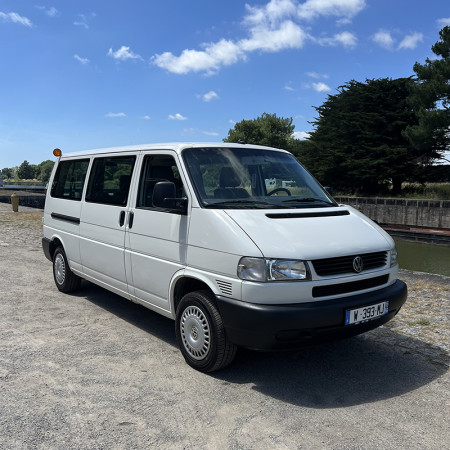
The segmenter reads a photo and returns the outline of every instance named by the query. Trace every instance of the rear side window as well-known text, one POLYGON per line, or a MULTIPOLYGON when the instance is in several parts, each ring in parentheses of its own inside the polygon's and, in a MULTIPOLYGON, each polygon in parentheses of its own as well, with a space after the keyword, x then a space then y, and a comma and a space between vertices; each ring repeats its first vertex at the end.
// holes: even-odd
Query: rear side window
POLYGON ((134 156, 123 156, 119 157, 112 157, 98 158, 94 159, 92 169, 90 174, 86 197, 86 201, 89 202, 123 206, 127 204, 132 174, 136 157, 134 156))
POLYGON ((87 171, 89 164, 89 159, 81 159, 79 160, 72 160, 59 162, 58 166, 52 185, 51 192, 51 196, 57 198, 61 198, 80 201, 82 196, 83 189, 87 171))

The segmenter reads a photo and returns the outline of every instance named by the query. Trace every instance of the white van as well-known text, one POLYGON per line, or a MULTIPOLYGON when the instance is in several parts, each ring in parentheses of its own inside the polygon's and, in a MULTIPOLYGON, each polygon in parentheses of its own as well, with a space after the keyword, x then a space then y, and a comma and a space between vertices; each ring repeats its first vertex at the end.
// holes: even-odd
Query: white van
POLYGON ((237 346, 260 350, 290 349, 306 344, 355 335, 382 325, 394 317, 406 300, 407 286, 397 279, 397 252, 392 238, 365 216, 351 207, 337 204, 289 152, 261 146, 234 144, 176 143, 93 150, 59 156, 50 180, 45 204, 43 250, 52 263, 55 282, 60 291, 69 292, 78 288, 83 278, 174 320, 177 341, 188 364, 200 371, 209 372, 224 367, 233 360, 237 346))

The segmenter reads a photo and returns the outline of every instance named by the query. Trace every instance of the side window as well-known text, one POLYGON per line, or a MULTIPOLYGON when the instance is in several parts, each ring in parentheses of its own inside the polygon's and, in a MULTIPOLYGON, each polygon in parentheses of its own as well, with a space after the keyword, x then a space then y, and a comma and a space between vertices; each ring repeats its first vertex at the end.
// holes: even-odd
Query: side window
POLYGON ((71 160, 59 162, 59 164, 51 188, 51 197, 60 198, 80 201, 82 196, 83 189, 87 171, 89 164, 89 159, 83 159, 79 160, 71 160))
POLYGON ((147 155, 144 159, 140 181, 136 208, 153 209, 154 207, 152 202, 153 190, 156 183, 163 181, 168 181, 174 183, 176 188, 176 195, 179 199, 184 196, 183 186, 176 163, 173 157, 169 155, 147 155))
POLYGON ((134 156, 121 156, 119 157, 106 157, 94 159, 92 169, 90 174, 86 197, 86 202, 98 203, 122 206, 127 204, 131 179, 136 157, 134 156))

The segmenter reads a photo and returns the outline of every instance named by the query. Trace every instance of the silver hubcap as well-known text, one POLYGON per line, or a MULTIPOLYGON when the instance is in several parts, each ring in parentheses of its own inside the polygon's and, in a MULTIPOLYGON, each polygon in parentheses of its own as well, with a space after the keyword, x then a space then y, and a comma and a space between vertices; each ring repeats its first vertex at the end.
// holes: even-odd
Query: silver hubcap
POLYGON ((186 350, 192 358, 199 360, 204 359, 207 355, 209 351, 211 341, 209 324, 206 317, 200 308, 194 306, 190 306, 183 311, 180 323, 180 329, 183 345, 186 350))
POLYGON ((58 284, 61 285, 64 283, 65 279, 65 272, 66 270, 64 258, 62 254, 60 253, 59 252, 55 259, 54 264, 54 268, 55 278, 58 284))

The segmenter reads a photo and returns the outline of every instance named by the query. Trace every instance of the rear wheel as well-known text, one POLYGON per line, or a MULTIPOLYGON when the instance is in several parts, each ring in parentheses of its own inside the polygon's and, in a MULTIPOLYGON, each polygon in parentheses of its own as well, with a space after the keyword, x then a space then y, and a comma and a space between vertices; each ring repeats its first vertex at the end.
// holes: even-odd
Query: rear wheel
POLYGON ((77 290, 80 286, 81 282, 81 278, 76 275, 70 270, 65 253, 62 247, 60 246, 56 248, 56 249, 53 255, 53 272, 55 283, 58 289, 62 292, 66 293, 71 292, 77 290))
POLYGON ((208 291, 196 291, 185 295, 182 299, 178 307, 176 317, 176 335, 178 344, 183 355, 187 363, 193 368, 202 372, 210 372, 221 369, 231 363, 236 353, 237 347, 227 340, 221 316, 214 303, 213 298, 213 294, 208 291))

